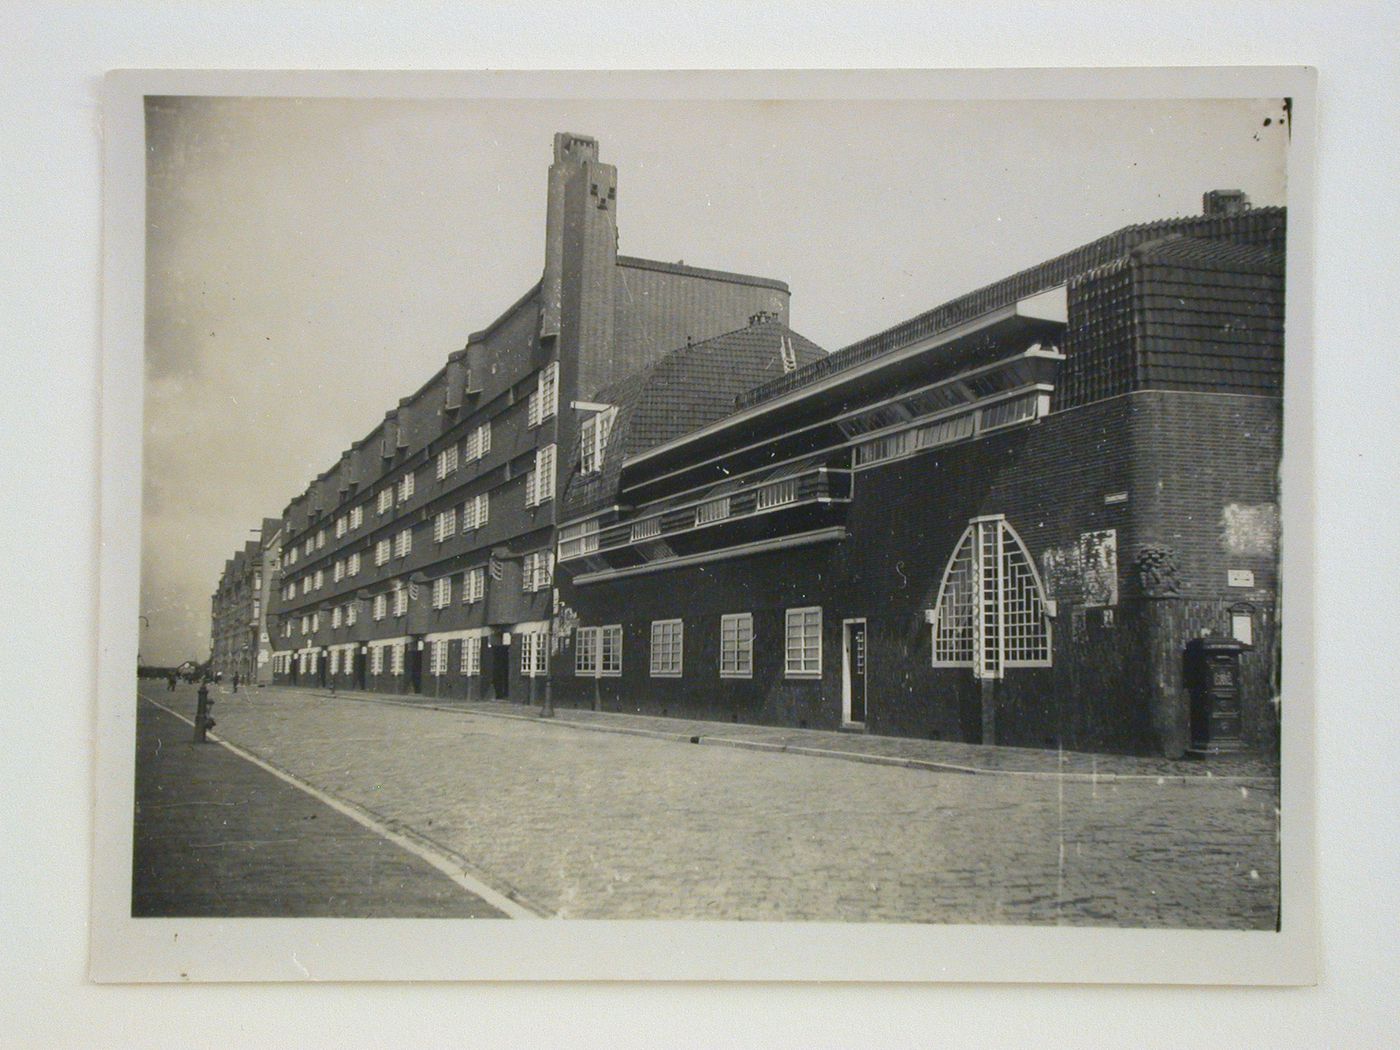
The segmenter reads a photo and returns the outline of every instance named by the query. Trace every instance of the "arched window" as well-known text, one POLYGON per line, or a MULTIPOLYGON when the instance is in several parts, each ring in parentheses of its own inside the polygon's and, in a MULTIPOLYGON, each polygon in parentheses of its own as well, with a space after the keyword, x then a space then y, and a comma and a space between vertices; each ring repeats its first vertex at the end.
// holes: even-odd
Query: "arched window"
POLYGON ((1043 589, 1033 562, 1018 535, 1000 514, 973 519, 959 540, 945 570, 932 618, 932 662, 938 667, 971 667, 976 678, 999 678, 1006 667, 1051 666, 1051 636, 1043 589))

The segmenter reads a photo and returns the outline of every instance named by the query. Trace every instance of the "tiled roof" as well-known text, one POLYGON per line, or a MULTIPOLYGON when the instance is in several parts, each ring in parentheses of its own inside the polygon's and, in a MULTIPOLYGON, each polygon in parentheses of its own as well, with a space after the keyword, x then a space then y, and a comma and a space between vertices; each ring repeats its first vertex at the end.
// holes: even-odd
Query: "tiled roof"
MULTIPOLYGON (((567 483, 566 514, 573 515, 610 504, 616 492, 618 472, 625 458, 682 435, 732 413, 736 397, 755 386, 785 374, 781 353, 782 336, 789 336, 799 369, 826 356, 821 347, 776 321, 764 321, 667 353, 652 365, 600 391, 595 401, 618 406, 601 472, 584 478, 574 474, 567 483)), ((569 462, 577 468, 578 450, 576 437, 568 450, 569 462)))
POLYGON ((758 405, 872 359, 1049 288, 1054 287, 1123 256, 1136 247, 1174 234, 1282 250, 1285 236, 1286 208, 1262 207, 1235 214, 1181 217, 1128 226, 1073 250, 950 301, 826 356, 823 360, 750 389, 737 399, 740 409, 758 405))

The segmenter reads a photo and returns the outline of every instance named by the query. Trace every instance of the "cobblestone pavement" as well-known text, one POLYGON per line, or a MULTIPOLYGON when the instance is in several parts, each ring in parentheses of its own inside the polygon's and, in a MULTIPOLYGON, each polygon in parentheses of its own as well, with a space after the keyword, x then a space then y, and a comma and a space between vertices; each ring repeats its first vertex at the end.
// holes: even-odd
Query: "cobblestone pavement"
MULTIPOLYGON (((1276 785, 1190 778, 1085 780, 1051 776, 980 776, 728 747, 693 747, 686 737, 637 736, 654 725, 614 723, 634 733, 578 731, 565 724, 499 716, 530 712, 514 705, 459 705, 450 710, 268 688, 219 698, 220 733, 334 795, 408 827, 469 861, 495 885, 547 914, 566 917, 833 920, 1274 928, 1279 891, 1276 785)), ((816 733, 824 744, 876 739, 816 733)), ((777 742, 799 731, 766 730, 777 742)))
MULTIPOLYGON (((138 718, 132 915, 136 917, 253 917, 276 916, 364 917, 501 917, 500 912, 412 855, 297 788, 215 744, 193 744, 191 727, 152 703, 138 703, 138 718)), ((162 686, 159 696, 172 698, 183 707, 192 707, 192 689, 167 694, 162 686)))

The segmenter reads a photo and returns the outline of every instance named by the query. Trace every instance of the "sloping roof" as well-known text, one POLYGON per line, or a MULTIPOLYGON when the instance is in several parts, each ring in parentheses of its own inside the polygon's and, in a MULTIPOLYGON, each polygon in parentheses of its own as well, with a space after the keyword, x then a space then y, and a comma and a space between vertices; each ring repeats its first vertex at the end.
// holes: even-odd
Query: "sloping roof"
POLYGON ((1286 207, 1261 207, 1234 214, 1180 217, 1127 226, 1063 254, 968 293, 832 353, 818 362, 750 389, 738 399, 740 409, 760 404, 897 349, 1033 294, 1058 285, 1123 256, 1142 244, 1176 235, 1283 251, 1286 232, 1286 207))
MULTIPOLYGON (((566 515, 575 515, 609 504, 616 492, 618 473, 625 458, 689 432, 732 413, 736 398, 748 389, 785 374, 782 358, 782 340, 789 337, 799 369, 827 355, 813 342, 776 321, 766 320, 672 351, 644 369, 601 390, 595 400, 619 408, 609 436, 602 472, 585 477, 572 473, 566 485, 566 515)), ((568 450, 569 462, 576 470, 579 442, 576 436, 568 450)))

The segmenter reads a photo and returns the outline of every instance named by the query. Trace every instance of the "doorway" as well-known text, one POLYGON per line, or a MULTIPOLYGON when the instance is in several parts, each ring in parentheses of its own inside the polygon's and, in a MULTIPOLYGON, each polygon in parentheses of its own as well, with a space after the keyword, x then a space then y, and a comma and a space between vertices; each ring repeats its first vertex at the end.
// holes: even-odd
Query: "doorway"
POLYGON ((508 698, 510 677, 510 657, 511 647, 509 641, 503 641, 491 648, 492 658, 492 684, 495 699, 500 700, 508 698))
POLYGON ((414 638, 408 644, 408 670, 410 691, 414 694, 421 694, 422 688, 423 657, 424 653, 422 640, 414 638))
POLYGON ((867 698, 867 627, 865 618, 843 620, 843 704, 842 719, 844 725, 863 726, 866 720, 867 698))

